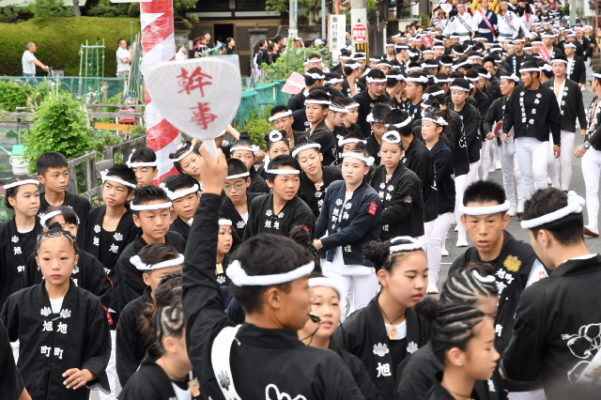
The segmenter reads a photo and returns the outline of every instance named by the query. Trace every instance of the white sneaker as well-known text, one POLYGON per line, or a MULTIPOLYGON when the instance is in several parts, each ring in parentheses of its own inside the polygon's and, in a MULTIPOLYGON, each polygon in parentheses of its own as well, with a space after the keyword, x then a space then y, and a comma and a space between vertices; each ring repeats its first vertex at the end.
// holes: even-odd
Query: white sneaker
POLYGON ((443 247, 441 251, 441 255, 444 257, 448 257, 449 255, 449 253, 447 249, 445 248, 447 247, 443 247))
POLYGON ((517 213, 515 207, 510 207, 508 211, 507 210, 507 215, 511 216, 512 217, 516 216, 517 213))
POLYGON ((427 290, 427 294, 438 294, 439 292, 436 282, 431 282, 431 280, 428 284, 427 290))
POLYGON ((468 247, 468 243, 466 239, 463 239, 459 238, 456 243, 456 247, 468 247))

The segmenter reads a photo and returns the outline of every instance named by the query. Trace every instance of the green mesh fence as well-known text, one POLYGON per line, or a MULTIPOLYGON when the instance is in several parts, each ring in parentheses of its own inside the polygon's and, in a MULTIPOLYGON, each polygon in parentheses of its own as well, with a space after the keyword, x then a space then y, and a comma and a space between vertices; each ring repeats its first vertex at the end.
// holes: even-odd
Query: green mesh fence
POLYGON ((77 98, 99 100, 107 99, 123 93, 125 81, 124 78, 114 77, 74 77, 70 76, 30 77, 22 77, 0 76, 0 80, 10 81, 25 84, 27 83, 33 86, 49 83, 53 85, 59 85, 61 89, 70 93, 77 98))
POLYGON ((243 126, 251 117, 253 111, 265 109, 266 106, 271 105, 286 105, 288 100, 292 96, 281 91, 286 81, 282 80, 277 82, 264 84, 257 84, 254 88, 243 91, 241 101, 241 103, 235 118, 235 124, 238 126, 243 126))

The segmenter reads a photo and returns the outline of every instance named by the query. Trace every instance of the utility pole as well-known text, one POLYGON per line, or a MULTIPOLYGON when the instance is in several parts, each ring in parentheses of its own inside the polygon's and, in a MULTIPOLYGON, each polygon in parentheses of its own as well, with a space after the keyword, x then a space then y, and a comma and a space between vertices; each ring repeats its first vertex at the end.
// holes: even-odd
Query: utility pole
POLYGON ((327 27, 327 16, 329 13, 326 4, 326 0, 321 0, 321 37, 323 41, 327 36, 327 31, 326 33, 327 27))
POLYGON ((298 0, 289 0, 289 35, 288 33, 289 38, 294 38, 298 37, 297 18, 298 20, 298 0))

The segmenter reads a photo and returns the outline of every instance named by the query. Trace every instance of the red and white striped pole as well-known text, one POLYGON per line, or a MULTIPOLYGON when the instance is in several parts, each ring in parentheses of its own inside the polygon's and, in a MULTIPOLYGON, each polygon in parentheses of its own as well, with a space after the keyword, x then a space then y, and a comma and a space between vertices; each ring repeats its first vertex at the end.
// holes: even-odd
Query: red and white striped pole
MULTIPOLYGON (((142 2, 140 6, 140 14, 142 33, 141 43, 143 52, 142 65, 143 74, 155 64, 160 62, 172 60, 176 53, 174 31, 173 0, 153 0, 149 2, 142 2)), ((177 173, 168 155, 176 150, 180 142, 180 132, 166 120, 160 114, 154 106, 149 92, 145 89, 146 106, 145 113, 145 122, 148 147, 154 149, 157 155, 159 172, 158 181, 162 181, 166 176, 177 173)))

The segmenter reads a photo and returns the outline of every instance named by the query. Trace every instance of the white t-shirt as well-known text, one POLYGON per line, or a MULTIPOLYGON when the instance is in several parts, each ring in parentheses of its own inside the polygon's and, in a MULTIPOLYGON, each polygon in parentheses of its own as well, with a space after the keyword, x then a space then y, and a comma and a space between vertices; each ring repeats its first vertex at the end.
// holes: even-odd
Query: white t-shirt
POLYGON ((53 299, 49 299, 50 301, 51 306, 53 314, 59 314, 61 310, 64 297, 60 297, 62 298, 53 299))
POLYGON ((117 72, 120 73, 118 72, 130 71, 131 67, 130 62, 126 62, 122 61, 123 58, 127 58, 131 59, 131 54, 129 50, 124 48, 119 47, 116 53, 117 61, 117 72))
POLYGON ((25 50, 22 56, 22 68, 23 74, 31 74, 35 75, 36 73, 36 66, 34 62, 37 59, 33 53, 28 50, 25 50))

